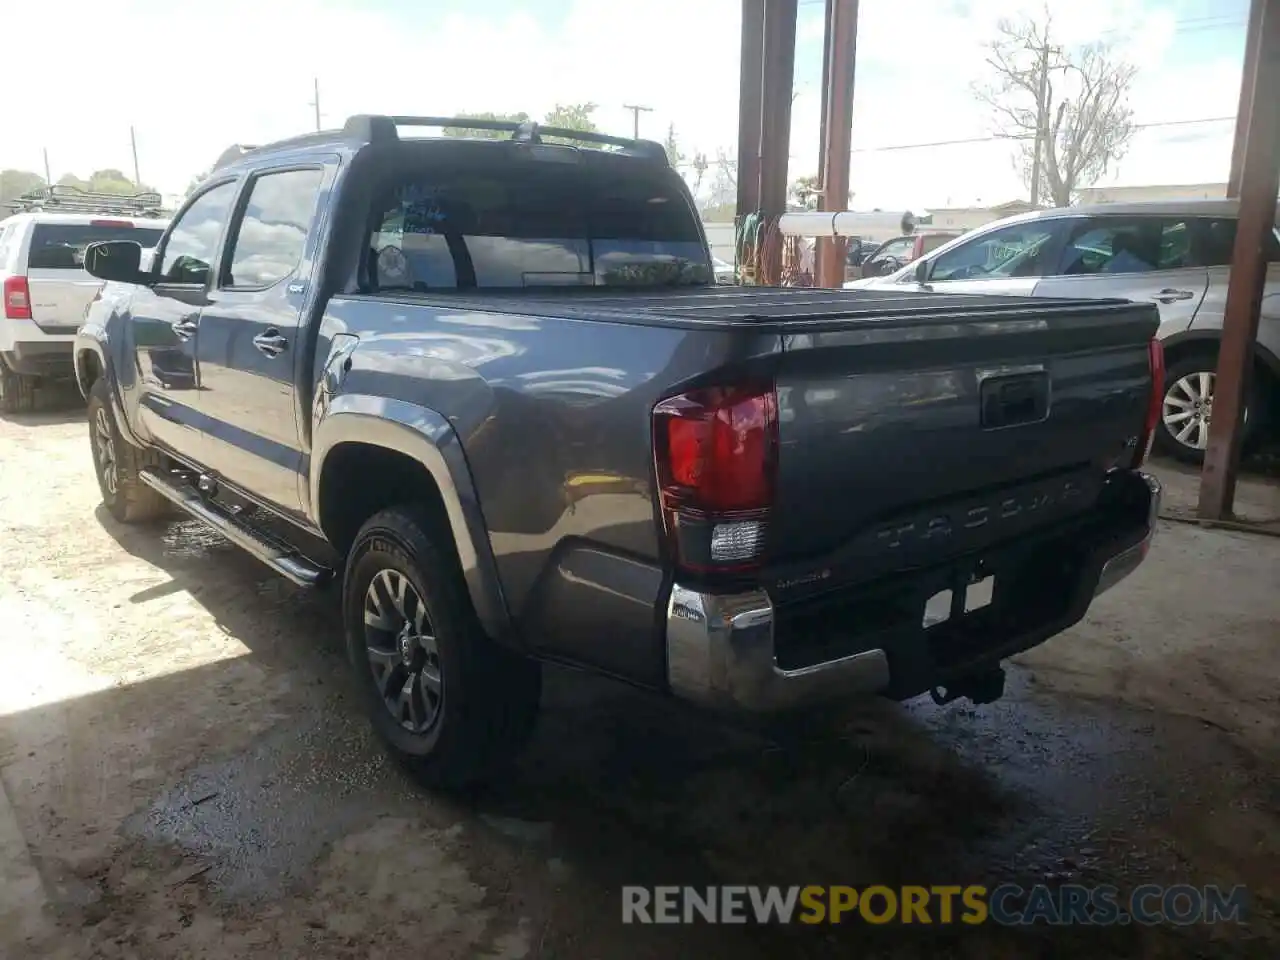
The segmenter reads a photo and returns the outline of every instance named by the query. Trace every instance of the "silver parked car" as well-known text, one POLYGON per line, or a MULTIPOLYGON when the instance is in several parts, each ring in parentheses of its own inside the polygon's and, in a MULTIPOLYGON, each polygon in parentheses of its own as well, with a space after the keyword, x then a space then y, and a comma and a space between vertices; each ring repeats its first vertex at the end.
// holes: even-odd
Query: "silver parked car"
MULTIPOLYGON (((1157 443, 1163 450, 1188 462, 1201 462, 1207 443, 1216 363, 1238 212, 1236 200, 1183 200, 1057 208, 1010 217, 972 231, 891 274, 846 283, 846 288, 900 288, 921 285, 933 291, 1013 294, 1052 297, 1089 297, 1155 301, 1159 306, 1167 374, 1157 443)), ((1280 236, 1278 230, 1271 238, 1270 261, 1257 342, 1257 369, 1246 404, 1245 443, 1259 437, 1280 394, 1280 236)))

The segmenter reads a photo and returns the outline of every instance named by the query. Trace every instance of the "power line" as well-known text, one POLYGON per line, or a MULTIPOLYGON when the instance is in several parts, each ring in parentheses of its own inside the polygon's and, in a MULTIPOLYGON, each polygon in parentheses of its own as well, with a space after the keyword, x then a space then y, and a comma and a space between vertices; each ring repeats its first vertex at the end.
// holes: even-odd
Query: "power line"
MULTIPOLYGON (((1017 134, 1001 135, 997 134, 974 137, 918 143, 898 144, 875 147, 856 148, 850 153, 877 153, 1005 141, 1033 140, 1035 134, 1017 134)), ((1160 121, 1134 124, 1135 129, 1148 129, 1236 121, 1234 116, 1215 117, 1160 121)), ((725 158, 724 163, 736 166, 736 159, 725 158)), ((681 161, 677 166, 691 165, 691 161, 681 161)))
MULTIPOLYGON (((996 134, 978 137, 910 144, 900 144, 854 149, 852 153, 872 153, 898 151, 935 147, 983 143, 1007 140, 1029 140, 1034 138, 1034 134, 996 134)), ((1142 123, 1134 124, 1134 129, 1147 129, 1221 122, 1233 122, 1237 119, 1233 116, 1221 117, 1200 118, 1142 123)))

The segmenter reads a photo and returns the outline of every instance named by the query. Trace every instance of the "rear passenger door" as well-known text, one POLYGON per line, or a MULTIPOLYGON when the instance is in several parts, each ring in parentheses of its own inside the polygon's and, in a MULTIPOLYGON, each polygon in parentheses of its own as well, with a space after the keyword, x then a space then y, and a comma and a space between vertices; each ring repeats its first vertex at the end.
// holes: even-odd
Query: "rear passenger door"
POLYGON ((204 455, 198 396, 199 376, 195 362, 200 311, 207 302, 221 241, 237 192, 236 180, 226 180, 205 186, 176 217, 156 253, 153 286, 136 288, 130 300, 130 326, 137 376, 139 417, 145 431, 159 444, 200 463, 204 455))
POLYGON ((1047 277, 1036 287, 1036 296, 1057 297, 1117 298, 1154 303, 1159 306, 1162 337, 1189 328, 1208 286, 1208 270, 1198 263, 1192 218, 1176 216, 1114 216, 1088 217, 1073 221, 1052 276, 1047 277))
POLYGON ((201 379, 201 412, 206 429, 204 465, 226 480, 290 514, 301 511, 299 476, 303 461, 296 383, 305 357, 299 326, 317 240, 313 225, 326 171, 319 165, 264 170, 248 180, 232 222, 218 280, 201 315, 198 360, 201 379))

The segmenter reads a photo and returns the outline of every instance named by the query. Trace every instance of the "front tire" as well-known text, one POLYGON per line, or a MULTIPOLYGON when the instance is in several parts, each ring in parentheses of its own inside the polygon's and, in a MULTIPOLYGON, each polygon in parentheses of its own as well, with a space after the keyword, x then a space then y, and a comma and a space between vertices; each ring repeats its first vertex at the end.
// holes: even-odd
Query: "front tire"
MULTIPOLYGON (((1158 449, 1185 463, 1202 465, 1207 447, 1212 413, 1212 403, 1216 378, 1217 355, 1205 352, 1186 357, 1170 365, 1166 372, 1160 417, 1157 423, 1155 440, 1158 449)), ((1255 437, 1259 426, 1258 379, 1255 374, 1249 395, 1245 397, 1245 413, 1241 441, 1242 449, 1246 449, 1255 437)))
POLYGON ((20 413, 34 411, 36 377, 17 373, 9 367, 2 357, 0 357, 0 413, 20 413))
POLYGON ((395 507, 377 514, 362 527, 348 555, 343 593, 343 613, 348 654, 374 729, 397 761, 428 786, 461 788, 491 776, 524 746, 536 717, 541 687, 541 666, 502 647, 486 635, 473 610, 455 557, 435 544, 429 514, 415 507, 395 507))
POLYGON ((118 522, 128 524, 142 523, 170 515, 172 511, 168 500, 140 480, 139 473, 145 468, 163 469, 163 455, 154 450, 139 448, 125 440, 120 432, 112 409, 110 389, 106 380, 100 378, 93 385, 88 396, 87 413, 94 466, 104 505, 118 522))

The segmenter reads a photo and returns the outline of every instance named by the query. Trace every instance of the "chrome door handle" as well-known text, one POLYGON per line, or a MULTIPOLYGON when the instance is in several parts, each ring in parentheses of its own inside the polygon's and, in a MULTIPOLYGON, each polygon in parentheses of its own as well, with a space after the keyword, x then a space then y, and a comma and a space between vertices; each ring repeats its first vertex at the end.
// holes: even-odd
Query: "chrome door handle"
POLYGON ((287 348, 288 340, 274 328, 270 328, 265 332, 253 338, 253 343, 258 350, 269 357, 277 356, 287 348))
POLYGON ((196 334, 198 327, 198 319, 191 317, 186 317, 171 324, 171 328, 177 337, 184 341, 189 339, 196 334))
POLYGON ((1195 294, 1191 291, 1167 288, 1162 290, 1152 298, 1161 303, 1171 303, 1177 301, 1182 301, 1191 299, 1195 294))

